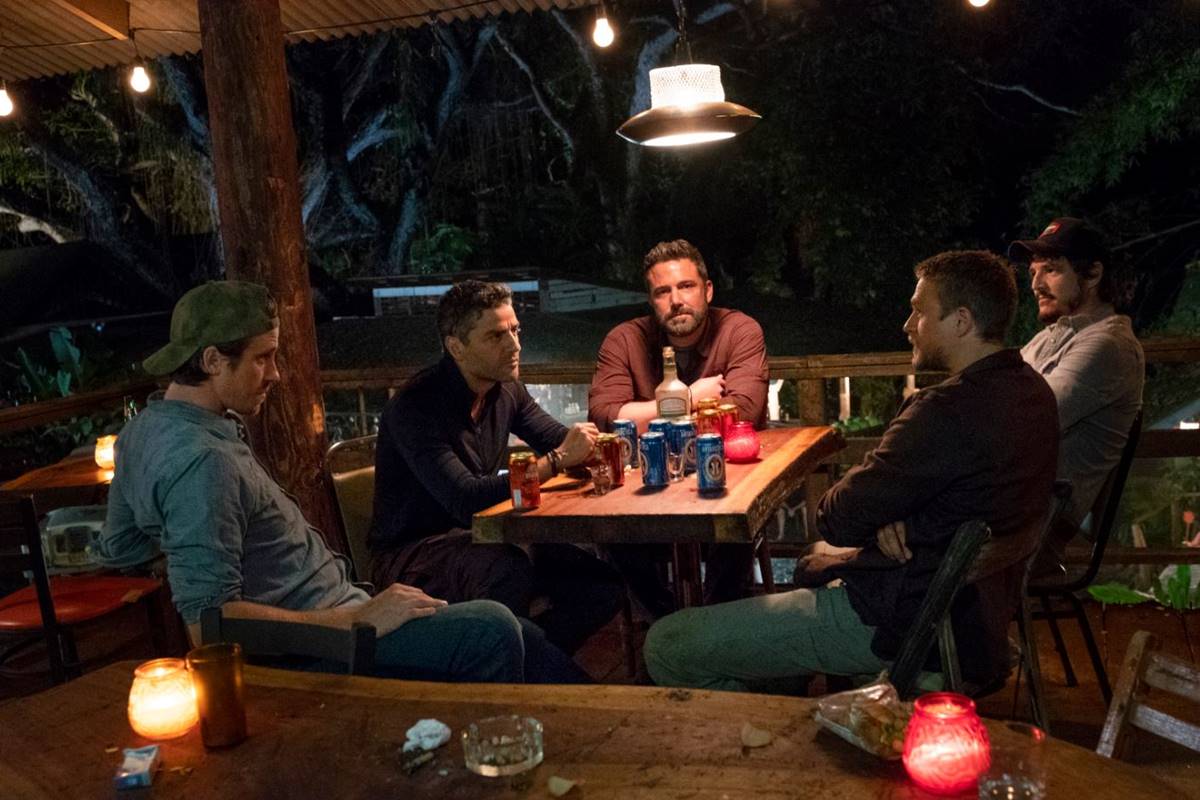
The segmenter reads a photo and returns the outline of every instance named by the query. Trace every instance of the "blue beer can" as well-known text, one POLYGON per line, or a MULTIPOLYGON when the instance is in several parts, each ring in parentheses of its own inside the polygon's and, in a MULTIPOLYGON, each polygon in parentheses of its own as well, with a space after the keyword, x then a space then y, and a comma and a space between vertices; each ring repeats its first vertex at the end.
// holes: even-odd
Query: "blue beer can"
POLYGON ((672 454, 683 454, 684 472, 693 472, 696 468, 696 452, 695 447, 696 431, 694 423, 688 418, 671 421, 669 443, 672 454))
POLYGON ((707 432, 696 439, 697 477, 699 492, 721 492, 725 487, 725 461, 722 435, 707 432))
POLYGON ((617 419, 612 422, 612 431, 620 438, 622 461, 628 469, 637 466, 637 446, 638 438, 636 425, 633 421, 625 419, 617 419))
POLYGON ((639 442, 639 458, 642 475, 642 481, 645 486, 659 487, 668 485, 667 460, 667 443, 666 438, 662 433, 650 431, 641 436, 639 442))
POLYGON ((656 418, 649 421, 648 426, 648 431, 662 433, 665 437, 669 436, 671 420, 664 418, 656 418))

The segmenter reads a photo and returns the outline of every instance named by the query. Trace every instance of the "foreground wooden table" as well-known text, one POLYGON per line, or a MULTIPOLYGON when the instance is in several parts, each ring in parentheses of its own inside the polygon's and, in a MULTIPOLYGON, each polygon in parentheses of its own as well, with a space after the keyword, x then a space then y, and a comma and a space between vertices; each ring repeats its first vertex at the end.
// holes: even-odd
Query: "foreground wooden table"
MULTIPOLYGON (((163 766, 149 792, 122 793, 120 797, 256 799, 301 798, 547 798, 546 780, 555 775, 580 782, 567 798, 877 798, 925 798, 909 783, 899 762, 883 762, 822 731, 811 718, 815 701, 775 696, 608 686, 566 687, 437 684, 321 675, 247 668, 249 740, 229 750, 205 752, 197 728, 178 740, 162 743, 163 766), (509 712, 535 716, 544 724, 545 762, 533 772, 531 787, 519 794, 502 779, 483 779, 464 769, 458 733, 470 720, 509 712), (406 777, 397 754, 410 724, 430 716, 444 722, 456 732, 432 762, 406 777), (747 721, 774 733, 774 741, 762 749, 742 750, 739 729, 747 721)), ((134 662, 114 665, 42 694, 0 706, 0 797, 42 799, 113 797, 110 780, 121 755, 105 748, 145 745, 127 724, 125 708, 134 662)), ((1056 740, 1050 740, 1048 797, 1114 799, 1172 796, 1172 789, 1145 771, 1056 740)), ((993 738, 1007 735, 1003 723, 988 722, 993 738)))
POLYGON ((95 463, 93 456, 90 452, 81 454, 72 454, 53 464, 33 470, 0 485, 0 492, 34 495, 39 514, 64 505, 99 504, 106 502, 109 485, 113 477, 113 471, 99 468, 95 463))

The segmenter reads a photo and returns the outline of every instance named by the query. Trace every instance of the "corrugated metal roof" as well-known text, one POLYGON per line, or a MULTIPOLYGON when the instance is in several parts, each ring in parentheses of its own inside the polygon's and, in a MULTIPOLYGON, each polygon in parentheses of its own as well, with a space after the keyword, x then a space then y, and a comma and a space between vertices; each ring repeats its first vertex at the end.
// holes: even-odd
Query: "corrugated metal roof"
MULTIPOLYGON (((134 61, 134 45, 127 39, 121 41, 61 6, 72 0, 0 0, 0 77, 12 81, 114 66, 134 61)), ((395 28, 416 27, 434 20, 445 23, 502 14, 577 8, 592 5, 594 0, 280 0, 282 25, 288 42, 329 40, 354 35, 365 35, 395 28)), ((195 0, 129 0, 129 26, 136 30, 137 48, 144 57, 200 52, 199 20, 195 0)))

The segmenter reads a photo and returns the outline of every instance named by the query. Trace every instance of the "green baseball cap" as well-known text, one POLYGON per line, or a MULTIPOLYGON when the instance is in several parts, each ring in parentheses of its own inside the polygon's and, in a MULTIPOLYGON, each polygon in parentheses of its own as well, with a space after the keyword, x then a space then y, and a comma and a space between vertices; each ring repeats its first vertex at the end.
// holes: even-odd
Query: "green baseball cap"
POLYGON ((274 305, 268 290, 261 285, 239 281, 211 281, 187 291, 176 304, 172 314, 169 343, 144 360, 143 367, 147 373, 158 376, 170 374, 183 365, 196 352, 207 346, 233 342, 265 333, 278 326, 279 320, 273 313, 274 305))

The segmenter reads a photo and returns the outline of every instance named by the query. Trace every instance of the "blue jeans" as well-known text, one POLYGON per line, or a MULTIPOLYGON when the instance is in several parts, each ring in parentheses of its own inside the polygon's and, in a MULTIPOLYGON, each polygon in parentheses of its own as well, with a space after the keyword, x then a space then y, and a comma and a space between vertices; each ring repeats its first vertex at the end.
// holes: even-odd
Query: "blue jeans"
POLYGON ((566 654, 548 642, 540 628, 527 620, 517 617, 502 604, 488 600, 478 600, 450 605, 438 610, 433 616, 414 619, 377 641, 375 676, 405 679, 467 682, 548 683, 588 683, 590 679, 566 654))

